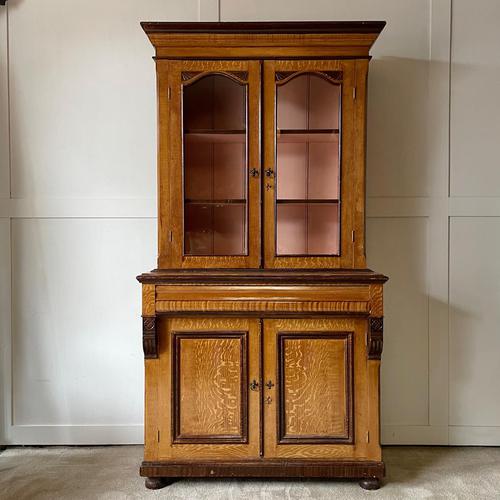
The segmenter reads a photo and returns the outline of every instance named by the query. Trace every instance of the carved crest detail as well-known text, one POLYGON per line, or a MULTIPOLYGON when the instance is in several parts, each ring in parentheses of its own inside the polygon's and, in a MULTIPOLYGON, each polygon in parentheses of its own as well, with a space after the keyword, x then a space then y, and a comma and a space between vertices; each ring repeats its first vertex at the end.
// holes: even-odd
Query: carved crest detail
POLYGON ((302 74, 314 74, 324 78, 332 83, 340 84, 342 81, 343 76, 342 71, 284 71, 277 71, 275 74, 275 81, 281 83, 285 83, 293 78, 302 74))
POLYGON ((373 359, 380 360, 383 348, 383 317, 378 317, 374 318, 369 318, 368 346, 368 359, 373 359))
POLYGON ((213 72, 195 71, 181 71, 181 79, 183 83, 189 82, 193 82, 204 76, 207 76, 211 74, 217 74, 229 77, 239 83, 246 83, 248 80, 248 71, 217 71, 213 72))
POLYGON ((158 358, 158 340, 156 328, 156 317, 143 317, 143 347, 144 355, 145 359, 153 359, 158 358))

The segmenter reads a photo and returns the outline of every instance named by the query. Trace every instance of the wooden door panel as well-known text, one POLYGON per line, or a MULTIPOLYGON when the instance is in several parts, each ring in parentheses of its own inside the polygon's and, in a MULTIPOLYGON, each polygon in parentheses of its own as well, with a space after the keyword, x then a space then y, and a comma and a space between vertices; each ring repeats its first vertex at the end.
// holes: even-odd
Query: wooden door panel
POLYGON ((168 165, 160 164, 160 189, 162 193, 160 211, 160 267, 189 268, 246 268, 259 267, 261 259, 260 224, 261 203, 260 186, 260 61, 159 61, 158 65, 167 64, 169 96, 167 105, 168 113, 168 133, 168 137, 160 135, 160 149, 168 159, 168 165), (209 79, 218 79, 218 93, 211 101, 209 79), (238 102, 232 87, 236 86, 243 101, 238 102), (196 94, 187 92, 195 86, 199 87, 196 94))
POLYGON ((159 412, 158 416, 160 439, 158 447, 160 459, 223 458, 250 458, 259 456, 259 421, 260 409, 259 392, 248 389, 250 380, 259 380, 259 360, 260 328, 259 321, 254 319, 220 319, 178 318, 162 320, 160 328, 159 412))
POLYGON ((264 454, 266 458, 366 458, 369 453, 367 435, 368 423, 367 395, 368 391, 366 347, 365 340, 367 321, 362 319, 277 319, 264 321, 264 380, 271 383, 263 388, 265 443, 264 454))
POLYGON ((178 443, 222 442, 226 443, 237 442, 246 443, 248 434, 247 415, 247 332, 238 332, 180 333, 172 332, 174 375, 174 429, 173 442, 178 443))
POLYGON ((314 333, 305 334, 299 333, 279 333, 277 339, 279 372, 278 385, 280 409, 278 427, 279 443, 353 443, 352 371, 353 367, 352 347, 353 337, 352 332, 330 332, 314 333))

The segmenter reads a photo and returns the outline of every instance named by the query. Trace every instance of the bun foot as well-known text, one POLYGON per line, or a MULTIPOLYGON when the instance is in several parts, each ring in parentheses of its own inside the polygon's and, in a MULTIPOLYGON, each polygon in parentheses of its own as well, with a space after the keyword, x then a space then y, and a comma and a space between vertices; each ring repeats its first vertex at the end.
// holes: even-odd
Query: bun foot
POLYGON ((161 477, 146 477, 145 482, 145 484, 146 488, 154 490, 156 489, 160 489, 171 484, 172 484, 173 480, 161 477))
POLYGON ((375 477, 371 477, 367 478, 362 478, 359 482, 360 487, 366 490, 376 490, 380 488, 380 479, 375 477))

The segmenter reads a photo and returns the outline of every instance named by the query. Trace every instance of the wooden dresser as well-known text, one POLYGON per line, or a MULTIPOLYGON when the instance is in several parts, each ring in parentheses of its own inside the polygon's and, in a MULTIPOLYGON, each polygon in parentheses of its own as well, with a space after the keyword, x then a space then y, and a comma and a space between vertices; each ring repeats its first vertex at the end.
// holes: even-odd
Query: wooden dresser
POLYGON ((383 338, 383 285, 388 278, 365 268, 365 186, 366 102, 369 50, 386 23, 380 22, 147 23, 141 23, 156 51, 158 110, 158 269, 137 277, 142 284, 143 343, 145 359, 145 456, 140 470, 148 488, 160 488, 176 478, 193 477, 347 478, 359 480, 362 488, 377 489, 384 474, 379 437, 379 375, 383 338))

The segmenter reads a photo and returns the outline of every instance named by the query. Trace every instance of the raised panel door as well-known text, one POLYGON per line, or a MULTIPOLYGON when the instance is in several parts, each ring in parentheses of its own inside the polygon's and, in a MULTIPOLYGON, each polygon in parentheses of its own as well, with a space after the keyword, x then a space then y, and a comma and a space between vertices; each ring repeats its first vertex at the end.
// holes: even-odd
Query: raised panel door
POLYGON ((160 430, 159 456, 165 458, 191 459, 196 458, 240 458, 259 457, 259 392, 253 381, 259 382, 259 357, 260 327, 258 319, 165 319, 161 337, 160 374, 159 386, 160 410, 159 420, 160 430))
POLYGON ((264 454, 266 458, 319 458, 323 459, 367 457, 369 452, 367 444, 368 418, 368 389, 366 347, 365 341, 366 329, 366 319, 265 319, 264 324, 264 378, 263 397, 264 407, 265 449, 264 454))

